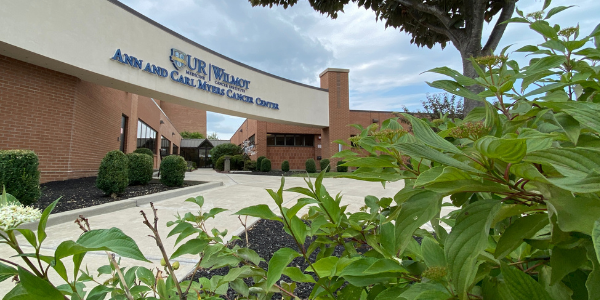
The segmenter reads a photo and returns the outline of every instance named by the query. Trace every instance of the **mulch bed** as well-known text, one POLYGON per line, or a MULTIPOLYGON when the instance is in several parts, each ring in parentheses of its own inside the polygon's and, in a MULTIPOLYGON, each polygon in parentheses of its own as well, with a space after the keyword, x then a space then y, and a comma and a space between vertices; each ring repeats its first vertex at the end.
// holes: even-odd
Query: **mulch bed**
MULTIPOLYGON (((96 177, 85 177, 87 178, 74 179, 62 181, 58 181, 41 184, 41 188, 42 196, 34 206, 42 210, 60 197, 62 197, 54 209, 52 213, 56 213, 98 205, 130 198, 140 196, 181 188, 182 187, 168 187, 160 183, 151 183, 147 185, 129 186, 126 188, 125 192, 114 199, 103 192, 95 186, 96 177)), ((195 185, 199 183, 184 183, 183 187, 195 185)))
MULTIPOLYGON (((248 230, 248 239, 250 244, 249 248, 257 252, 258 255, 267 262, 261 262, 259 266, 265 269, 269 269, 267 263, 275 252, 280 249, 286 247, 299 251, 299 250, 293 238, 283 230, 283 226, 280 222, 268 220, 259 220, 253 227, 248 230)), ((213 270, 199 270, 193 280, 203 277, 210 278, 215 275, 225 276, 230 269, 226 267, 213 270)), ((312 291, 314 284, 310 283, 302 283, 298 282, 296 287, 295 294, 302 299, 307 299, 312 291)), ((298 257, 293 260, 290 266, 296 266, 303 270, 307 268, 308 264, 303 257, 298 257)), ((230 247, 237 245, 241 247, 246 247, 245 235, 244 233, 240 236, 241 240, 236 240, 228 246, 230 247)), ((227 295, 228 299, 236 299, 238 297, 234 290, 229 288, 227 295)), ((344 250, 344 247, 338 246, 334 251, 333 255, 340 257, 344 250)), ((314 262, 319 251, 317 249, 309 258, 314 262)), ((307 238, 305 242, 305 249, 309 246, 313 239, 307 238)), ((287 276, 283 275, 282 280, 288 282, 292 282, 287 276)), ((250 286, 253 284, 252 279, 243 280, 250 286)), ((277 293, 273 297, 273 299, 281 299, 281 295, 277 293)))
POLYGON ((254 171, 250 173, 232 173, 235 174, 256 175, 271 176, 291 176, 295 174, 306 174, 306 171, 291 171, 285 172, 281 171, 277 171, 263 172, 254 171))

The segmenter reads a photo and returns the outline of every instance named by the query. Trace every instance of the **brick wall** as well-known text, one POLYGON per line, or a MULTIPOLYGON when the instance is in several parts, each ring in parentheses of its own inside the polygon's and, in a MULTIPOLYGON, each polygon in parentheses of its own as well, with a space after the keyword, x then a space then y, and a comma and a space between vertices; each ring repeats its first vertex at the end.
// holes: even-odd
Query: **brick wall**
MULTIPOLYGON (((329 89, 329 127, 322 130, 322 148, 321 152, 324 159, 329 158, 339 151, 339 145, 332 142, 339 139, 346 140, 350 137, 350 127, 348 126, 351 122, 349 111, 349 71, 340 69, 328 69, 320 75, 321 88, 329 89)), ((331 164, 335 166, 338 159, 331 159, 331 164)), ((348 149, 344 146, 343 150, 348 149)))
POLYGON ((207 127, 206 111, 198 109, 187 107, 167 102, 161 102, 160 106, 165 113, 170 119, 174 126, 178 131, 201 132, 206 138, 207 134, 207 127))
POLYGON ((290 170, 304 170, 306 160, 310 158, 315 158, 315 147, 295 147, 273 146, 267 146, 267 153, 266 157, 271 160, 272 169, 277 170, 281 170, 281 165, 284 160, 288 160, 290 164, 290 170))

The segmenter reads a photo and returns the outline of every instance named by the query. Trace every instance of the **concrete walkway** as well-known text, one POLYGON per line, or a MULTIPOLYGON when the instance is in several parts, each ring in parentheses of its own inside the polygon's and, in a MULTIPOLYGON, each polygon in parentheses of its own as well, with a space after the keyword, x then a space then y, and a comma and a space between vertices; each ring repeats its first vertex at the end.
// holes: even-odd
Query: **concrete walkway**
MULTIPOLYGON (((175 197, 154 203, 158 210, 159 226, 161 237, 169 254, 175 250, 175 237, 165 238, 172 228, 166 227, 166 223, 175 219, 176 213, 182 215, 189 211, 197 211, 197 206, 183 200, 202 195, 205 199, 205 212, 215 207, 228 209, 207 223, 208 230, 214 227, 222 231, 228 230, 227 240, 234 234, 238 234, 244 229, 237 217, 232 214, 245 207, 260 204, 268 204, 277 214, 276 205, 265 189, 278 189, 281 177, 275 176, 265 176, 218 173, 211 169, 200 169, 186 174, 186 180, 195 180, 211 182, 223 182, 223 186, 196 193, 175 197)), ((149 203, 137 207, 126 208, 116 212, 88 217, 92 229, 117 227, 135 240, 143 253, 154 264, 147 264, 124 258, 120 261, 122 266, 143 265, 150 268, 160 266, 161 254, 153 239, 147 236, 152 233, 142 222, 140 210, 144 210, 148 216, 152 214, 149 203)), ((403 186, 403 182, 388 183, 384 189, 380 183, 359 181, 350 179, 325 178, 323 182, 330 194, 334 195, 341 191, 343 197, 342 204, 348 204, 348 211, 356 211, 364 205, 364 197, 368 195, 379 197, 393 197, 403 186)), ((77 240, 81 232, 76 224, 67 222, 47 227, 48 236, 43 245, 43 254, 52 255, 59 244, 66 240, 77 240)), ((98 267, 109 263, 104 252, 93 252, 86 255, 83 264, 96 277, 98 267)), ((185 255, 176 259, 182 265, 176 273, 179 281, 193 269, 199 257, 191 255, 185 255)), ((286 177, 286 188, 301 186, 307 187, 302 177, 286 177)), ((284 202, 286 207, 290 207, 301 195, 284 191, 284 202)), ((0 245, 0 257, 7 258, 14 255, 14 251, 5 245, 0 245)), ((0 284, 0 296, 6 294, 13 286, 9 279, 0 284)), ((65 283, 51 270, 51 281, 57 285, 65 283)), ((62 260, 68 270, 72 270, 72 261, 68 258, 62 260)), ((31 251, 32 247, 23 247, 24 252, 31 251)), ((20 258, 10 259, 21 264, 20 258)), ((21 237, 22 245, 27 245, 26 241, 21 237)), ((249 223, 255 221, 254 218, 248 218, 249 223)))

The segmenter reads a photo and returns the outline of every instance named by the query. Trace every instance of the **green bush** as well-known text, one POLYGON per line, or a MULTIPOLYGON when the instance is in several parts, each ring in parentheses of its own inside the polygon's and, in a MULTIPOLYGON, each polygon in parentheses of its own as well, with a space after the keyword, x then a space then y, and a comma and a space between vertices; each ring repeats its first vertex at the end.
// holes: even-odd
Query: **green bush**
POLYGON ((40 196, 40 188, 39 183, 40 173, 38 169, 39 161, 37 156, 33 151, 27 150, 0 150, 0 193, 4 185, 6 192, 14 196, 24 205, 30 205, 36 202, 40 196))
POLYGON ((346 166, 340 166, 346 162, 342 160, 341 160, 337 162, 337 172, 348 172, 348 167, 346 166))
POLYGON ((226 157, 227 156, 221 156, 217 161, 214 168, 219 171, 224 171, 224 164, 226 157))
POLYGON ((286 160, 282 162, 281 169, 284 172, 288 172, 290 170, 290 166, 288 161, 286 160))
POLYGON ((330 163, 330 160, 328 159, 322 159, 320 162, 320 169, 321 171, 326 170, 326 172, 330 172, 331 168, 329 167, 330 163))
POLYGON ((257 163, 257 169, 260 170, 260 168, 262 160, 266 158, 265 156, 259 156, 256 161, 257 163))
POLYGON ((244 170, 249 171, 256 171, 257 167, 257 163, 256 161, 248 160, 246 162, 245 160, 244 170))
POLYGON ((204 139, 204 135, 203 134, 199 132, 194 132, 184 131, 179 133, 182 139, 204 139))
POLYGON ((150 157, 154 158, 154 154, 153 154, 152 150, 151 150, 147 148, 138 148, 132 152, 134 153, 145 154, 150 156, 150 157))
POLYGON ((240 154, 239 155, 235 155, 231 157, 231 162, 230 166, 231 170, 243 170, 244 166, 244 156, 240 154))
POLYGON ((305 162, 306 171, 309 173, 315 173, 317 172, 315 160, 311 158, 305 162))
POLYGON ((122 193, 129 184, 129 163, 127 155, 117 149, 112 151, 108 152, 102 160, 100 165, 96 182, 96 187, 103 191, 107 195, 122 193))
POLYGON ((129 153, 127 155, 129 163, 129 185, 145 185, 149 183, 152 178, 153 172, 153 159, 149 156, 144 154, 138 153, 129 153))
POLYGON ((225 155, 230 155, 232 156, 237 155, 242 153, 242 149, 238 146, 230 143, 226 143, 226 144, 217 145, 217 146, 210 150, 211 158, 213 163, 216 167, 217 160, 221 157, 225 155))
POLYGON ((182 186, 184 181, 185 173, 187 169, 187 165, 184 158, 178 155, 170 155, 163 158, 161 162, 160 169, 160 180, 164 185, 169 186, 182 186))
POLYGON ((261 169, 260 167, 261 172, 270 172, 271 170, 271 161, 267 158, 266 158, 261 161, 261 169))

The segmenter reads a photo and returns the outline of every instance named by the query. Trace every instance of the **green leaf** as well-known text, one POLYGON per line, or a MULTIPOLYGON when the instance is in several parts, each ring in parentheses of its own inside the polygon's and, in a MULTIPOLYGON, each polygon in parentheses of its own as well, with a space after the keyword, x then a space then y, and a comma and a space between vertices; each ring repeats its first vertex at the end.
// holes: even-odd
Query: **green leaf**
POLYGON ((592 265, 592 272, 588 276, 586 283, 587 290, 589 297, 589 299, 598 300, 600 299, 600 256, 597 255, 597 249, 594 249, 594 245, 589 245, 589 243, 586 247, 587 251, 587 257, 592 265))
POLYGON ((470 180, 471 176, 467 173, 457 168, 453 167, 434 167, 420 174, 415 183, 414 188, 426 185, 431 183, 435 183, 452 181, 461 180, 470 180))
POLYGON ((334 256, 327 256, 329 257, 324 257, 320 259, 307 268, 307 272, 308 271, 314 272, 313 271, 321 277, 330 277, 334 275, 336 271, 335 267, 339 259, 338 257, 334 256))
POLYGON ((546 291, 550 295, 551 295, 554 300, 570 300, 573 293, 563 282, 559 282, 551 285, 551 267, 547 266, 543 266, 539 272, 539 278, 538 280, 541 286, 543 286, 546 291))
POLYGON ((268 206, 268 205, 263 204, 259 204, 259 205, 252 206, 244 208, 233 214, 236 215, 246 215, 256 217, 263 219, 281 221, 281 219, 274 214, 268 206))
POLYGON ((495 124, 499 122, 498 111, 498 109, 492 105, 492 104, 487 101, 485 101, 485 116, 484 127, 492 129, 495 124))
POLYGON ((45 231, 47 223, 48 218, 54 208, 60 199, 61 198, 59 198, 46 207, 43 212, 38 224, 38 243, 40 246, 47 236, 45 231))
POLYGON ((532 277, 513 267, 509 267, 505 262, 501 262, 501 272, 506 282, 510 292, 515 299, 542 300, 552 300, 552 299, 540 284, 533 279, 532 277))
POLYGON ((481 138, 475 142, 475 148, 484 155, 491 158, 496 158, 511 163, 519 163, 527 153, 527 145, 525 139, 511 138, 498 138, 491 136, 486 136, 481 138))
POLYGON ((99 285, 95 287, 88 293, 86 300, 101 300, 105 299, 106 295, 114 290, 114 288, 108 287, 103 285, 99 285))
POLYGON ((200 207, 202 207, 204 203, 204 199, 203 196, 198 196, 194 198, 189 198, 184 201, 187 202, 191 202, 196 204, 200 207))
POLYGON ((428 185, 427 189, 441 194, 447 196, 455 193, 464 192, 489 192, 503 194, 509 193, 512 191, 505 185, 494 182, 488 181, 480 181, 471 179, 469 180, 458 180, 451 182, 447 182, 433 183, 428 185))
POLYGON ((154 286, 155 282, 155 277, 152 271, 144 267, 139 267, 136 271, 137 278, 142 282, 147 285, 150 286, 154 286))
POLYGON ((35 235, 32 230, 22 228, 18 228, 14 230, 16 230, 23 235, 30 244, 32 246, 35 248, 37 248, 37 240, 35 235))
POLYGON ((594 222, 594 226, 592 231, 592 235, 591 235, 593 243, 596 256, 599 261, 600 261, 600 219, 599 219, 594 222))
POLYGON ((477 84, 477 81, 469 77, 465 76, 461 73, 455 70, 451 69, 447 67, 437 67, 439 68, 434 68, 427 71, 425 72, 431 72, 449 76, 450 77, 451 77, 455 80, 461 85, 465 86, 469 86, 477 84))
POLYGON ((245 260, 249 261, 256 265, 257 265, 263 260, 254 250, 247 248, 241 248, 237 250, 237 255, 245 260))
POLYGON ((479 255, 487 246, 488 233, 492 220, 501 207, 501 202, 493 200, 481 200, 468 205, 461 210, 456 220, 456 224, 449 235, 446 239, 445 248, 445 254, 453 284, 460 299, 468 299, 467 294, 476 274, 476 262, 479 255))
POLYGON ((548 178, 548 181, 558 187, 577 193, 591 193, 600 192, 600 175, 596 174, 590 174, 583 178, 575 177, 552 178, 548 178))
POLYGON ((514 174, 518 177, 533 181, 548 183, 547 179, 545 178, 533 164, 529 163, 522 163, 516 164, 510 166, 510 172, 514 174))
POLYGON ((350 160, 343 164, 344 166, 361 167, 384 168, 398 168, 398 165, 393 164, 392 161, 385 159, 374 157, 364 157, 362 158, 358 158, 350 160))
POLYGON ((122 256, 142 261, 149 262, 142 253, 134 240, 130 237, 126 235, 118 228, 113 228, 109 229, 103 229, 91 230, 82 234, 76 242, 78 244, 88 248, 98 248, 105 247, 117 254, 122 256))
POLYGON ((307 274, 305 274, 297 267, 286 267, 283 271, 283 275, 289 276, 291 280, 297 282, 308 282, 315 283, 315 281, 313 277, 307 274))
POLYGON ((420 119, 416 118, 409 114, 403 113, 402 115, 409 120, 410 120, 414 134, 417 139, 422 141, 426 144, 434 148, 453 153, 458 154, 462 154, 464 153, 451 143, 438 135, 432 130, 430 126, 420 119))
POLYGON ((0 278, 4 278, 0 281, 1 282, 7 279, 8 278, 18 274, 18 271, 12 267, 1 262, 0 263, 0 278))
POLYGON ((421 246, 421 251, 425 262, 428 267, 447 267, 446 259, 444 255, 444 251, 438 243, 433 239, 429 237, 425 237, 422 241, 421 246))
POLYGON ((600 122, 598 119, 598 112, 590 109, 565 109, 562 111, 572 116, 576 120, 582 125, 587 127, 593 130, 597 133, 600 133, 600 122))
MULTIPOLYGON (((416 229, 422 226, 438 214, 441 208, 441 204, 442 196, 437 193, 426 190, 413 195, 406 201, 402 204, 400 213, 396 219, 394 232, 395 236, 395 250, 392 254, 398 253, 402 254, 412 239, 412 236, 416 229)), ((386 239, 390 239, 393 237, 383 237, 386 239)))
POLYGON ((570 8, 574 6, 575 5, 571 5, 569 6, 560 6, 554 7, 549 11, 544 19, 548 19, 554 15, 560 12, 570 8))
MULTIPOLYGON (((63 300, 65 299, 60 291, 47 281, 34 275, 28 271, 19 267, 18 269, 18 273, 21 285, 23 289, 27 294, 27 298, 18 298, 22 299, 59 300, 63 300)), ((12 299, 6 297, 3 299, 12 299)))
POLYGON ((413 158, 423 158, 428 159, 432 161, 438 162, 442 164, 455 167, 462 170, 470 172, 479 174, 483 173, 483 172, 469 165, 451 157, 429 147, 425 145, 403 143, 399 143, 399 144, 392 146, 399 150, 402 154, 411 156, 413 158))
POLYGON ((173 259, 182 255, 187 254, 191 254, 196 255, 200 253, 205 249, 208 244, 208 240, 192 239, 186 242, 179 247, 177 249, 171 256, 170 259, 173 259))
POLYGON ((553 166, 555 168, 562 174, 566 176, 585 176, 593 172, 600 172, 600 150, 591 148, 549 148, 532 152, 526 155, 523 160, 529 162, 553 166))
POLYGON ((524 239, 528 239, 532 237, 540 230, 549 224, 549 219, 547 214, 544 213, 540 214, 534 214, 523 217, 516 220, 507 228, 498 241, 494 255, 495 258, 503 258, 519 247, 524 241, 524 239))
POLYGON ((456 95, 470 99, 479 101, 483 101, 484 99, 458 83, 450 80, 439 80, 432 82, 425 82, 430 86, 434 88, 442 89, 452 94, 456 95))
MULTIPOLYGON (((557 34, 556 30, 549 25, 548 22, 539 20, 534 22, 530 24, 530 28, 537 32, 541 34, 545 37, 549 39, 556 38, 557 34)), ((554 56, 549 56, 552 57, 554 56)))
POLYGON ((558 225, 562 231, 567 232, 577 231, 591 236, 595 221, 600 215, 600 201, 597 197, 591 196, 578 195, 574 196, 571 192, 556 189, 552 191, 552 196, 546 200, 549 213, 556 214, 558 225))
POLYGON ((586 254, 586 250, 582 247, 578 247, 571 249, 564 249, 559 247, 555 247, 552 249, 552 253, 550 257, 550 265, 552 268, 551 276, 551 280, 550 284, 553 285, 558 282, 562 280, 566 275, 576 270, 583 264, 588 261, 586 254))
MULTIPOLYGON (((425 294, 426 295, 431 292, 446 292, 446 299, 453 298, 447 292, 446 288, 440 283, 436 283, 428 282, 426 283, 417 283, 413 284, 410 288, 401 294, 399 295, 404 299, 408 300, 421 299, 427 299, 430 297, 421 298, 421 295, 425 294)), ((432 299, 441 299, 439 298, 429 298, 432 299)))
POLYGON ((301 256, 297 252, 289 248, 281 248, 274 253, 271 259, 268 264, 267 278, 266 285, 266 290, 269 290, 280 278, 283 271, 292 260, 296 257, 301 256))

